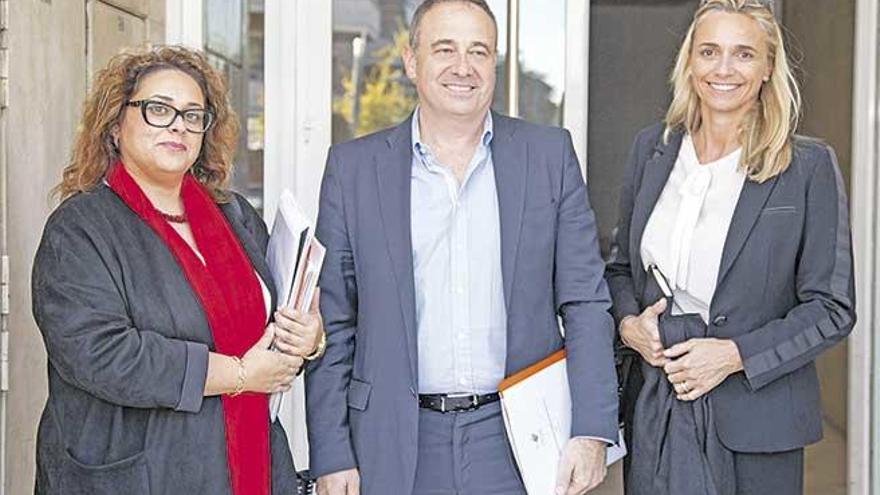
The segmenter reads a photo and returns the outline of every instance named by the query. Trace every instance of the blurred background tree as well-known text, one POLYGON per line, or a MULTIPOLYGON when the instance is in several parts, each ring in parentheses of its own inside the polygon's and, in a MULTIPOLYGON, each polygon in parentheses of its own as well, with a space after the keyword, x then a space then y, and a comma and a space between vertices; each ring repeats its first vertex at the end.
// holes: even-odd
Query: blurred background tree
POLYGON ((354 137, 360 136, 396 125, 405 119, 414 108, 417 100, 414 89, 404 73, 401 56, 403 49, 408 43, 409 31, 401 27, 393 37, 393 43, 381 46, 372 52, 370 65, 365 65, 366 78, 356 86, 356 69, 349 75, 343 77, 342 84, 344 91, 342 95, 333 100, 333 112, 348 123, 354 137))

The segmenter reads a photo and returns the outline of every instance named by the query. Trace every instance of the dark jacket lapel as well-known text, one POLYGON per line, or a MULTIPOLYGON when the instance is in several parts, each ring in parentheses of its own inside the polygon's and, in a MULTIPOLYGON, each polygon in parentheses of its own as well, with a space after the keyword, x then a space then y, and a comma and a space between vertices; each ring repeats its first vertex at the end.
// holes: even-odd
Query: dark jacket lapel
POLYGON ((491 145, 499 208, 501 244, 502 278, 506 305, 509 307, 516 264, 516 260, 519 244, 525 200, 528 169, 528 144, 523 140, 518 141, 513 138, 516 131, 516 121, 493 112, 494 137, 491 145))
POLYGON ((668 143, 663 144, 662 135, 654 147, 651 158, 647 160, 644 166, 641 181, 634 202, 630 232, 630 260, 634 273, 641 273, 641 240, 648 220, 670 175, 678 156, 683 137, 683 132, 677 131, 670 136, 668 143))
POLYGON ((723 279, 730 269, 734 261, 744 245, 762 210, 777 182, 777 176, 763 183, 759 183, 746 179, 735 208, 724 246, 716 284, 716 288, 720 286, 723 279))
POLYGON ((411 226, 411 196, 412 138, 411 134, 412 116, 392 130, 386 139, 386 147, 375 156, 381 218, 400 299, 405 327, 405 335, 414 387, 418 387, 417 359, 418 355, 416 328, 414 274, 412 251, 411 226))

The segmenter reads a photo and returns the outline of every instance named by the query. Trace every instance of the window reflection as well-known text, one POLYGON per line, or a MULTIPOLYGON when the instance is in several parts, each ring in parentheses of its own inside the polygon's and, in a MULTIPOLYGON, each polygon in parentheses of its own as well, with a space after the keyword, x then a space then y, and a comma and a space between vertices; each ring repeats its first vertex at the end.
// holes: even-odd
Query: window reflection
POLYGON ((240 118, 241 135, 235 158, 235 166, 232 184, 233 189, 244 195, 261 212, 263 201, 263 163, 264 117, 263 87, 264 83, 263 53, 264 45, 264 0, 204 0, 205 47, 210 62, 224 73, 230 92, 230 103, 240 118))
POLYGON ((241 64, 243 51, 242 32, 243 8, 243 0, 205 0, 205 45, 207 50, 231 62, 241 64))
MULTIPOLYGON (((519 90, 518 115, 528 121, 550 125, 562 126, 565 70, 566 0, 519 0, 519 90)), ((507 21, 506 0, 489 1, 499 24, 499 80, 493 104, 494 109, 506 114, 507 102, 505 62, 506 54, 506 29, 507 21)))
POLYGON ((408 21, 419 2, 411 0, 334 0, 333 8, 332 139, 334 143, 340 142, 394 125, 405 119, 415 106, 416 99, 415 90, 405 75, 401 58, 402 49, 408 41, 408 21))

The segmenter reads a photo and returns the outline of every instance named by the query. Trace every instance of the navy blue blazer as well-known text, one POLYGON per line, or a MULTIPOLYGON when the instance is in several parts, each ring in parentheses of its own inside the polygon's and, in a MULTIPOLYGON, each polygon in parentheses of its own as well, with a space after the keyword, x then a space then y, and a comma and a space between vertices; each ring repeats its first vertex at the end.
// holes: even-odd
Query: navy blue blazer
MULTIPOLYGON (((811 138, 795 137, 792 162, 785 172, 761 184, 747 179, 740 194, 724 246, 715 294, 710 306, 708 333, 711 337, 735 340, 742 358, 745 371, 731 375, 709 394, 720 439, 728 449, 743 452, 775 452, 799 448, 822 439, 821 402, 814 358, 848 335, 855 322, 854 270, 846 190, 832 148, 811 138)), ((631 150, 621 197, 616 254, 605 270, 614 303, 613 313, 618 324, 624 316, 638 314, 654 301, 641 301, 646 279, 639 248, 646 223, 676 161, 683 134, 674 132, 666 145, 662 141, 663 124, 657 124, 640 132, 631 150)))
MULTIPOLYGON (((311 471, 317 476, 354 467, 360 468, 362 495, 411 493, 415 475, 418 440, 416 321, 410 216, 410 187, 412 160, 411 123, 409 119, 398 126, 330 149, 321 194, 316 234, 328 249, 320 281, 322 310, 328 342, 326 354, 306 370, 311 471)), ((616 380, 612 352, 613 334, 609 295, 604 279, 595 223, 581 171, 568 132, 493 114, 495 133, 492 148, 500 214, 502 274, 507 314, 507 373, 535 363, 565 345, 573 400, 572 434, 617 439, 616 380), (563 342, 556 317, 561 316, 566 334, 563 342)))

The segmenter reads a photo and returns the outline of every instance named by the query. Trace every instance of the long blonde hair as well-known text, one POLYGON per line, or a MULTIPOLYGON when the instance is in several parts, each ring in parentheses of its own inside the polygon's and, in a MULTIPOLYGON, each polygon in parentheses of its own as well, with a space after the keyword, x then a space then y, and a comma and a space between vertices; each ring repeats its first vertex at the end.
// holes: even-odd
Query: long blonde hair
POLYGON ((769 62, 772 68, 770 79, 763 85, 757 102, 740 125, 740 143, 742 147, 740 166, 754 182, 763 182, 784 172, 790 164, 792 156, 792 138, 797 127, 801 105, 800 92, 786 54, 781 28, 774 16, 768 0, 704 0, 696 12, 679 51, 670 80, 673 87, 673 99, 666 114, 664 139, 667 143, 671 133, 678 129, 693 134, 701 127, 700 100, 691 82, 691 57, 696 26, 708 14, 714 12, 736 13, 746 15, 757 22, 767 36, 769 62))
POLYGON ((214 111, 215 123, 205 135, 199 155, 190 171, 208 190, 217 201, 226 201, 239 130, 238 118, 230 106, 227 89, 221 74, 211 66, 203 54, 181 46, 159 46, 152 48, 141 48, 122 52, 110 59, 106 67, 97 73, 83 108, 83 114, 78 127, 69 163, 64 169, 62 180, 52 191, 62 200, 76 193, 90 190, 100 183, 107 170, 119 157, 111 132, 119 122, 126 104, 144 76, 157 70, 168 69, 180 70, 194 78, 204 93, 207 107, 214 111))

